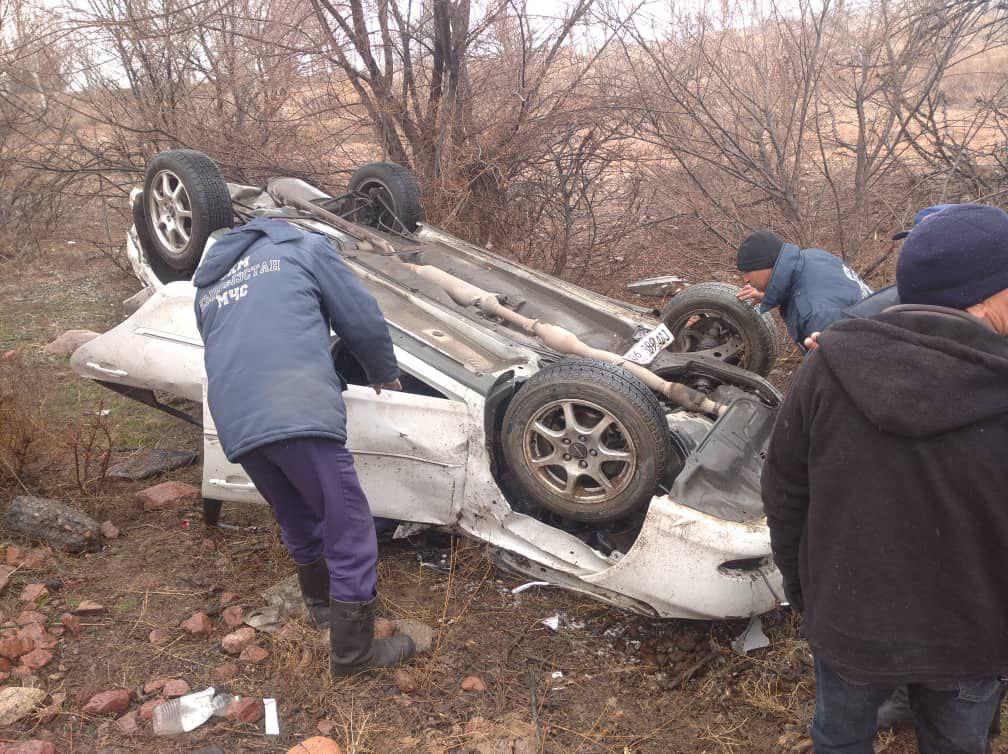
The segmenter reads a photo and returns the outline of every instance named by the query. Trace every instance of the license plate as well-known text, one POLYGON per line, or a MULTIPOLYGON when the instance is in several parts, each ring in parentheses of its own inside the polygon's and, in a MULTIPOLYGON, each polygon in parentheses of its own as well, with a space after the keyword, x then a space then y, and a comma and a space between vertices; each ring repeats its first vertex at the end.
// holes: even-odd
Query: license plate
POLYGON ((655 359, 658 354, 673 342, 674 338, 670 330, 664 324, 660 325, 648 333, 631 348, 623 357, 627 360, 646 367, 655 359))

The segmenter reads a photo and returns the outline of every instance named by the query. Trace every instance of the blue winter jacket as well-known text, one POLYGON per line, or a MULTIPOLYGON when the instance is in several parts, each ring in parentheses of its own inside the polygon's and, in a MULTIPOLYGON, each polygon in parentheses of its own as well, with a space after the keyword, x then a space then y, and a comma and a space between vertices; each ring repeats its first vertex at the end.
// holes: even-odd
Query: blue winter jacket
POLYGON ((821 249, 801 249, 794 244, 784 243, 774 267, 761 306, 761 312, 766 313, 778 307, 791 338, 803 349, 803 340, 814 332, 822 330, 844 316, 844 310, 872 294, 871 289, 839 258, 821 249))
POLYGON ((207 250, 192 280, 197 289, 195 308, 198 326, 204 341, 209 405, 224 453, 231 462, 260 445, 295 437, 315 436, 346 442, 346 411, 342 396, 345 384, 334 368, 329 349, 330 327, 346 344, 363 367, 371 384, 393 381, 399 374, 386 322, 376 302, 324 236, 300 231, 284 220, 257 218, 245 225, 230 230, 207 250))

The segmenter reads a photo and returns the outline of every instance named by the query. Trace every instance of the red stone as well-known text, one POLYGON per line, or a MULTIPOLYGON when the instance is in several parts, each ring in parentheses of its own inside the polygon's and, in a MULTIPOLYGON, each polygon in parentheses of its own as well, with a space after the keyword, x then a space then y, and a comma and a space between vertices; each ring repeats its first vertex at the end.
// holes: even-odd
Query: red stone
POLYGON ((34 648, 34 641, 15 636, 0 640, 0 655, 13 660, 33 650, 34 648))
POLYGON ((32 672, 40 669, 49 663, 53 658, 53 654, 45 649, 36 649, 21 656, 19 660, 19 667, 32 672))
POLYGON ((5 745, 0 745, 0 754, 55 754, 55 748, 52 742, 36 739, 24 741, 5 745))
POLYGON ((168 630, 160 628, 154 628, 149 634, 149 639, 150 643, 156 646, 166 643, 171 638, 171 634, 168 630))
POLYGON ((24 602, 34 602, 48 594, 48 591, 44 583, 33 583, 25 585, 21 593, 19 599, 24 602))
POLYGON ((257 698, 247 698, 241 698, 231 703, 225 710, 225 717, 231 719, 246 723, 254 723, 262 719, 264 712, 261 700, 257 698))
POLYGON ((230 628, 236 628, 242 625, 244 617, 243 608, 239 605, 233 605, 226 608, 222 611, 222 618, 225 624, 230 628))
POLYGON ((132 735, 137 733, 139 729, 137 721, 137 713, 134 711, 126 714, 116 721, 116 725, 120 732, 125 735, 132 735))
POLYGON ((144 702, 139 709, 138 715, 141 720, 152 720, 154 708, 168 701, 163 697, 160 697, 144 702))
POLYGON ((162 691, 163 696, 170 698, 182 696, 189 693, 191 689, 188 683, 181 679, 174 678, 166 680, 163 686, 162 691))
POLYGON ((265 649, 257 645, 252 645, 243 650, 239 658, 241 661, 253 664, 257 664, 263 661, 269 656, 269 652, 265 649))
POLYGON ((83 713, 100 715, 105 714, 118 714, 124 712, 130 706, 131 694, 127 689, 115 689, 95 694, 83 708, 83 713))
POLYGON ((253 628, 246 626, 224 636, 221 642, 222 649, 225 653, 233 655, 239 654, 255 642, 256 636, 253 628))
POLYGON ((144 511, 154 511, 179 508, 199 500, 201 494, 199 488, 185 483, 174 481, 168 481, 148 488, 137 493, 137 499, 143 506, 144 511))
POLYGON ((210 619, 205 613, 197 612, 184 622, 180 624, 180 627, 190 634, 195 635, 206 635, 211 633, 213 629, 213 625, 210 619))
POLYGON ((75 634, 79 634, 81 630, 81 622, 79 617, 69 613, 63 613, 60 617, 60 621, 61 625, 75 634))

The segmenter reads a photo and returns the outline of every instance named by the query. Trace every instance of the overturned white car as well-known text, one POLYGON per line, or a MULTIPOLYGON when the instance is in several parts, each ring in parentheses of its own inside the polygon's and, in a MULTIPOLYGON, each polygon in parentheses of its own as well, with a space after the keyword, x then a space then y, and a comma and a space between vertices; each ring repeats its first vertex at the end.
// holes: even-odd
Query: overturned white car
POLYGON ((690 618, 742 617, 770 610, 783 597, 758 489, 762 460, 780 396, 763 378, 711 357, 678 352, 651 312, 606 298, 511 262, 420 222, 419 197, 413 177, 400 166, 377 162, 358 169, 345 196, 334 198, 297 179, 274 179, 265 189, 225 183, 208 157, 176 149, 152 160, 143 189, 134 191, 134 222, 127 239, 128 255, 148 297, 127 320, 74 352, 71 367, 87 378, 203 427, 203 505, 208 522, 214 522, 222 502, 264 502, 240 466, 226 461, 205 404, 202 347, 194 316, 194 289, 189 279, 204 250, 223 229, 261 215, 284 218, 299 228, 325 234, 376 298, 386 316, 403 376, 403 392, 373 394, 353 354, 333 338, 334 366, 346 380, 349 446, 375 516, 451 528, 491 545, 495 562, 506 569, 586 594, 648 616, 690 618), (157 396, 165 393, 203 403, 202 420, 166 405, 157 396), (629 353, 641 366, 609 356, 629 353), (565 357, 571 352, 608 359, 565 357))

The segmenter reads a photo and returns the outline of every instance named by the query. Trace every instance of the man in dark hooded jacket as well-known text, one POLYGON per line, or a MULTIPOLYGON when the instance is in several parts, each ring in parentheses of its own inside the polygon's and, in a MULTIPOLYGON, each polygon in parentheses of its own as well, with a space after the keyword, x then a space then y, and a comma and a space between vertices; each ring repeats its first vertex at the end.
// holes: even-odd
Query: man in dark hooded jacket
POLYGON ((765 313, 778 308, 790 336, 800 348, 804 348, 804 340, 842 317, 844 310, 870 295, 872 291, 841 259, 821 249, 802 249, 783 240, 767 229, 751 233, 741 244, 737 252, 737 266, 746 284, 737 294, 740 299, 760 304, 760 312, 765 313))
POLYGON ((1001 553, 1008 538, 1008 467, 1003 456, 1008 443, 1008 228, 1008 215, 997 208, 958 204, 914 228, 905 242, 896 267, 900 305, 872 318, 839 321, 821 335, 820 346, 801 366, 777 419, 763 473, 763 494, 773 550, 790 602, 803 616, 802 629, 816 657, 817 701, 812 730, 816 753, 871 753, 877 708, 897 686, 907 684, 922 754, 980 754, 987 750, 987 730, 997 710, 1002 686, 998 676, 1008 671, 1008 576, 1001 553))
POLYGON ((346 413, 342 395, 344 386, 329 353, 330 327, 360 361, 375 391, 399 388, 399 372, 386 322, 377 304, 324 236, 300 231, 284 220, 259 218, 231 230, 207 250, 195 274, 197 323, 204 341, 208 402, 226 458, 241 465, 273 509, 287 549, 297 565, 298 581, 315 625, 330 627, 331 670, 334 676, 350 675, 368 667, 396 665, 414 653, 413 643, 405 634, 374 640, 377 546, 374 522, 347 447, 346 413))

